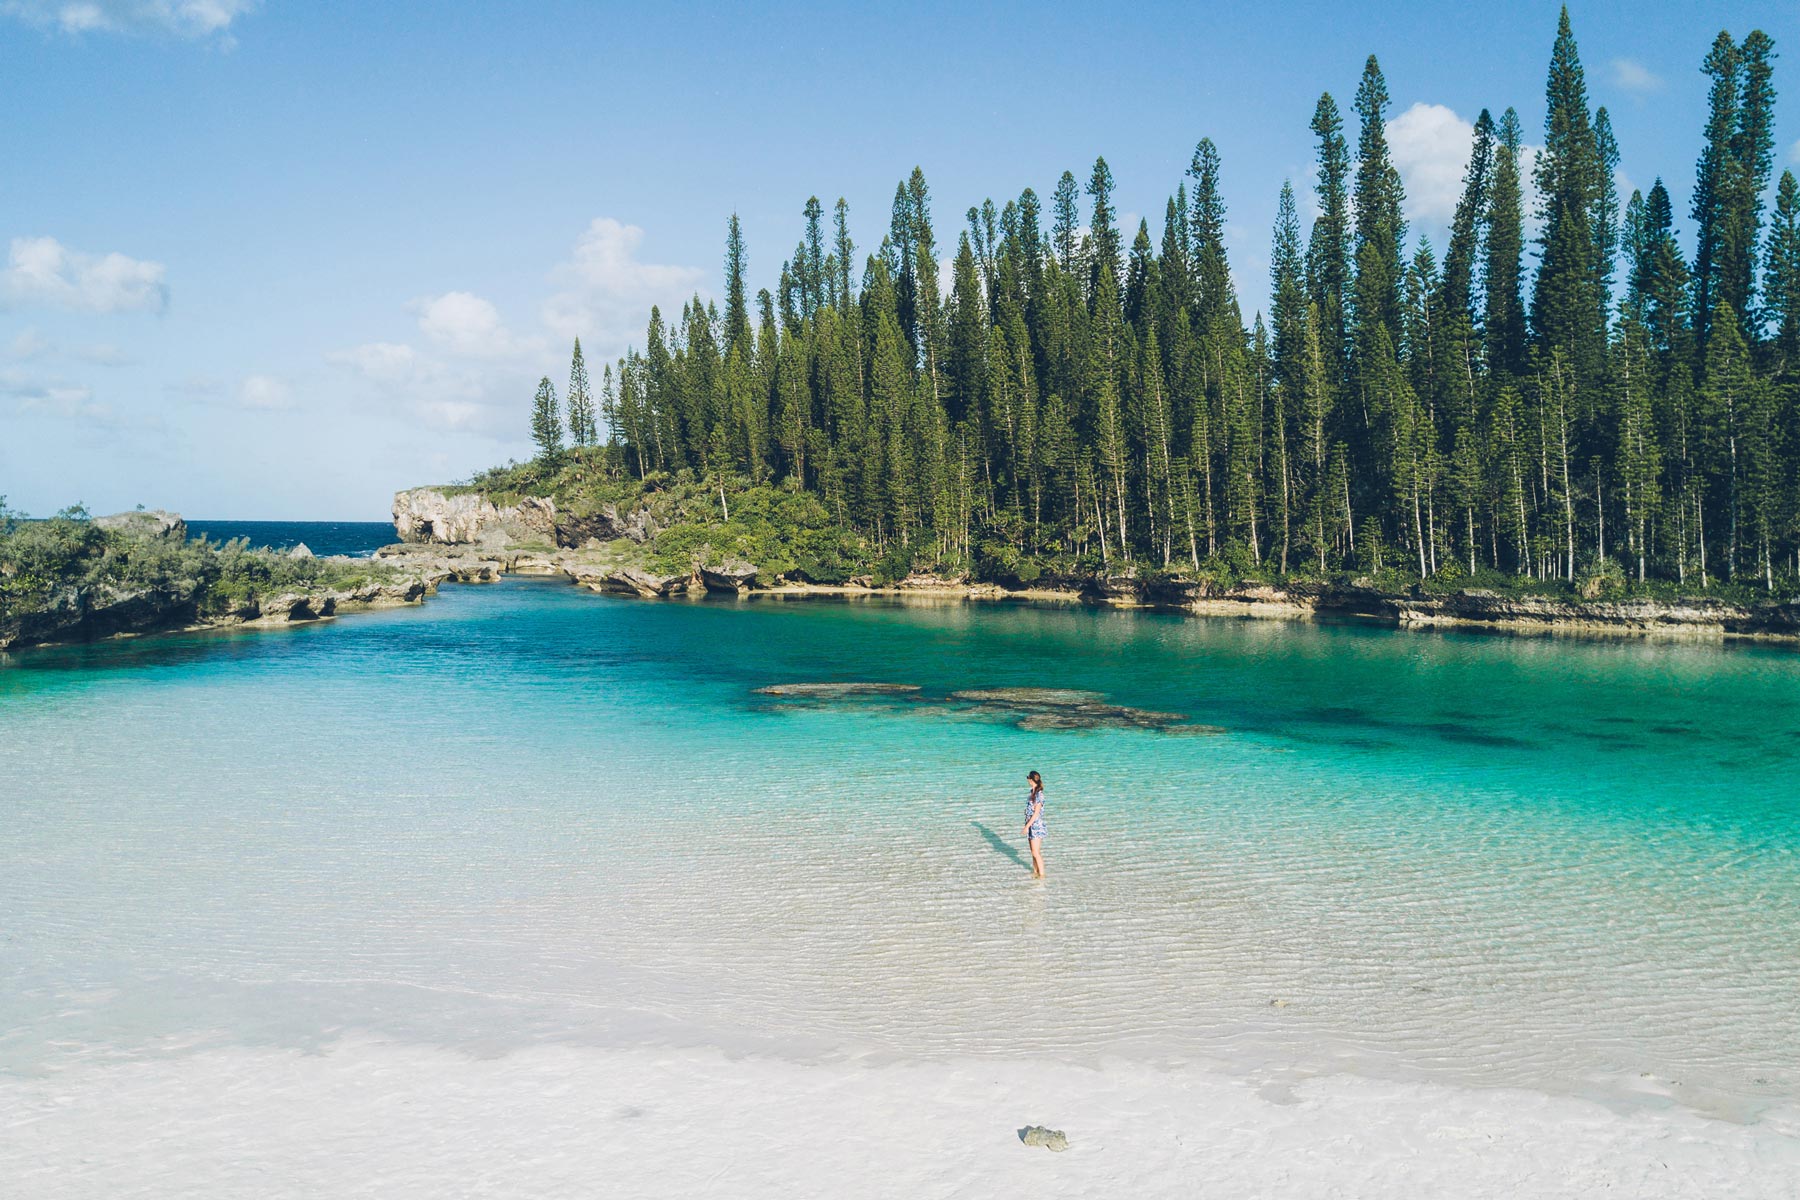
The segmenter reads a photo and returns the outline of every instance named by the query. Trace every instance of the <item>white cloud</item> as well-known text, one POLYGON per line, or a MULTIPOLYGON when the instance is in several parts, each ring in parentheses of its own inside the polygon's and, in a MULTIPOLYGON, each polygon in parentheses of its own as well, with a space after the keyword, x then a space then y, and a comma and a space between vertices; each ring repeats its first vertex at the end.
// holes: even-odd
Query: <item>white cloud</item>
POLYGON ((419 313, 418 327, 438 346, 450 353, 473 357, 495 357, 527 353, 539 347, 539 340, 520 338, 505 327, 495 306, 486 300, 467 291, 456 291, 414 302, 414 307, 419 313))
POLYGON ((1626 91, 1642 94, 1657 92, 1664 88, 1665 81, 1641 63, 1628 58, 1614 58, 1610 64, 1613 83, 1626 91))
POLYGON ((552 270, 549 281, 559 289, 544 302, 541 319, 551 332, 564 339, 580 337, 587 341, 590 358, 614 357, 631 342, 641 340, 651 304, 662 304, 666 320, 700 287, 705 272, 696 267, 638 262, 636 255, 645 230, 609 217, 595 218, 576 243, 571 258, 552 270))
POLYGON ((286 383, 269 375, 256 374, 245 377, 240 383, 237 392, 238 403, 245 408, 259 410, 280 410, 292 407, 293 401, 291 391, 286 383))
POLYGON ((1405 212, 1408 219, 1447 225, 1452 219, 1461 193, 1473 137, 1473 125, 1445 105, 1417 103, 1385 125, 1392 161, 1402 178, 1406 191, 1405 212))
POLYGON ((411 376, 418 356, 410 345, 384 342, 377 342, 327 354, 327 360, 337 365, 347 367, 377 382, 389 383, 403 381, 411 376))
POLYGON ((494 433, 512 432, 526 401, 518 398, 533 381, 531 369, 515 362, 451 363, 401 343, 375 342, 328 354, 327 361, 344 369, 372 390, 377 401, 405 410, 425 425, 442 430, 473 430, 494 433))
POLYGON ((166 309, 169 297, 164 264, 136 259, 117 253, 97 255, 71 250, 52 237, 12 238, 8 265, 0 275, 0 302, 17 306, 38 305, 96 313, 110 313, 139 310, 160 313, 166 309))
POLYGON ((376 403, 402 412, 435 429, 474 432, 512 443, 523 440, 531 396, 539 377, 549 374, 560 390, 568 368, 566 339, 580 337, 591 371, 598 375, 601 364, 641 340, 651 304, 661 304, 670 316, 697 289, 704 274, 699 268, 640 262, 636 256, 645 231, 603 216, 592 221, 577 240, 568 258, 547 272, 551 293, 538 307, 542 330, 512 330, 492 302, 469 290, 453 291, 416 300, 408 308, 415 315, 419 337, 408 341, 371 341, 325 355, 328 362, 345 372, 376 403))
POLYGON ((39 27, 73 35, 97 32, 135 34, 164 34, 187 38, 201 38, 224 33, 235 19, 258 7, 260 0, 0 0, 0 13, 39 27))
POLYGON ((1788 159, 1791 163, 1800 164, 1800 140, 1796 140, 1789 148, 1788 153, 1788 159))
POLYGON ((88 424, 109 426, 119 424, 118 415, 110 406, 95 402, 91 388, 61 380, 46 380, 26 375, 16 371, 0 371, 0 394, 15 399, 18 412, 45 414, 88 424))
MULTIPOLYGON (((1436 227, 1449 226, 1462 193, 1473 137, 1473 122, 1462 118, 1446 105, 1417 103, 1386 125, 1392 161, 1401 175, 1406 194, 1405 213, 1408 220, 1436 227)), ((1536 238, 1538 201, 1532 175, 1540 148, 1526 143, 1520 147, 1518 164, 1526 238, 1536 238)))
POLYGON ((34 329, 28 328, 16 335, 9 344, 8 351, 9 357, 21 361, 39 358, 51 352, 54 348, 52 344, 34 329))

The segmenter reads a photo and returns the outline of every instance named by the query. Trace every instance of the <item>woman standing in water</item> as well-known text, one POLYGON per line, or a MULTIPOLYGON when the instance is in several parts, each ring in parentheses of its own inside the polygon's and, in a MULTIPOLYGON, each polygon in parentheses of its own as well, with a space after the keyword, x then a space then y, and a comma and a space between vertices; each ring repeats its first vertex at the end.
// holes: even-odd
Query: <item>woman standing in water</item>
POLYGON ((1033 878, 1045 878, 1045 873, 1042 855, 1042 842, 1045 835, 1045 826, 1043 812, 1045 799, 1041 776, 1034 769, 1026 775, 1030 786, 1028 795, 1024 833, 1028 840, 1032 864, 1033 878))

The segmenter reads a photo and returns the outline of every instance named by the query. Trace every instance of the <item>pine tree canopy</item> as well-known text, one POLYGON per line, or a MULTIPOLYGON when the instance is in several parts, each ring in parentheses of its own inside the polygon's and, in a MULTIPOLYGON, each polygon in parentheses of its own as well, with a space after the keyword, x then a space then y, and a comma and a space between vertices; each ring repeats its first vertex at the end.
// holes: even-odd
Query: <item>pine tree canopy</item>
MULTIPOLYGON (((921 168, 898 181, 878 248, 858 252, 844 200, 805 199, 798 245, 752 301, 745 233, 734 214, 727 220, 722 312, 697 296, 673 315, 652 308, 642 347, 607 365, 597 403, 576 343, 567 398, 568 458, 632 480, 702 483, 725 517, 754 488, 815 499, 838 534, 890 560, 1000 579, 1031 579, 1042 571, 1403 572, 1414 578, 1616 579, 1620 572, 1642 586, 1800 583, 1800 186, 1789 171, 1774 180, 1774 43, 1763 32, 1720 33, 1699 64, 1710 84, 1692 197, 1693 241, 1684 254, 1664 182, 1622 197, 1613 121, 1592 99, 1566 8, 1550 44, 1541 150, 1531 156, 1515 109, 1481 110, 1442 253, 1407 229, 1405 189, 1388 147, 1389 91, 1376 57, 1364 62, 1349 119, 1327 92, 1312 110, 1317 172, 1281 187, 1269 253, 1270 309, 1244 320, 1227 250, 1224 155, 1203 136, 1160 212, 1121 229, 1107 160, 1060 174, 1045 206, 1034 189, 972 205, 940 227, 921 168)), ((532 434, 544 459, 566 455, 557 392, 545 377, 533 403, 532 434)))

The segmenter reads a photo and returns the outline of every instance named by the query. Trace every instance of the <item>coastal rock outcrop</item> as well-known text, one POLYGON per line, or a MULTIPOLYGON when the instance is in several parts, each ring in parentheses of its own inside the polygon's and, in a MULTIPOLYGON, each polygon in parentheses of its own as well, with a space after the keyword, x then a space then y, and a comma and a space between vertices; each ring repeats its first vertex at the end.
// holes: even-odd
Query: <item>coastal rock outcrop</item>
POLYGON ((180 514, 158 509, 140 509, 132 511, 95 517, 92 522, 95 527, 135 537, 152 538, 163 538, 175 541, 186 541, 188 528, 184 518, 180 514))
POLYGON ((420 577, 428 588, 434 589, 440 583, 451 580, 459 582, 493 582, 512 569, 516 556, 504 551, 493 551, 483 547, 451 545, 427 549, 417 544, 397 544, 381 547, 375 553, 375 558, 406 569, 420 577))
POLYGON ((248 622, 274 624, 309 621, 335 615, 336 605, 334 596, 327 594, 319 596, 303 593, 290 592, 258 598, 255 605, 257 615, 248 622))
POLYGON ((930 592, 949 592, 966 588, 968 584, 968 575, 944 576, 925 574, 910 574, 893 585, 903 591, 930 592))
POLYGON ((449 544, 483 543, 502 546, 528 542, 555 542, 555 504, 549 500, 530 496, 503 508, 476 491, 451 495, 438 488, 417 488, 395 493, 392 512, 397 534, 403 542, 449 544))
POLYGON ((90 641, 125 634, 148 632, 191 623, 197 618, 196 583, 184 580, 170 586, 126 591, 107 586, 96 587, 71 585, 58 590, 43 607, 0 621, 0 649, 51 642, 90 641))
POLYGON ((639 595, 646 598, 663 597, 687 593, 693 585, 693 577, 688 575, 668 574, 632 567, 614 569, 599 578, 600 590, 639 595))
MULTIPOLYGON (((1148 606, 1203 615, 1277 619, 1346 618, 1393 626, 1459 626, 1523 632, 1625 633, 1707 637, 1800 638, 1800 597, 1746 603, 1721 600, 1590 599, 1466 588, 1458 591, 1384 590, 1372 578, 1256 582, 1126 570, 1096 574, 1056 574, 978 583, 965 575, 913 574, 884 585, 864 573, 838 583, 816 583, 799 567, 774 575, 745 560, 727 559, 672 573, 644 563, 643 547, 658 530, 647 508, 622 514, 610 505, 583 512, 560 510, 549 499, 529 497, 502 509, 478 493, 448 494, 441 489, 425 488, 396 494, 394 518, 405 543, 379 551, 380 556, 403 558, 433 586, 444 580, 490 581, 508 572, 560 575, 593 590, 654 599, 708 593, 736 595, 771 589, 785 593, 882 594, 924 599, 1066 598, 1113 606, 1148 606)), ((1034 727, 1060 726, 1100 714, 1071 714, 1055 709, 1030 716, 1034 727)), ((1153 721, 1150 725, 1174 732, 1202 732, 1200 727, 1153 721)))
POLYGON ((1142 581, 1134 575, 1099 575, 1086 580, 1082 589, 1083 595, 1116 603, 1140 603, 1145 597, 1145 587, 1142 581))
POLYGON ((555 534, 557 545, 565 547, 579 547, 595 541, 602 542, 624 539, 637 544, 647 543, 658 531, 649 511, 641 507, 622 516, 614 505, 608 504, 585 512, 565 510, 558 513, 555 522, 555 534))
POLYGON ((730 561, 723 563, 700 567, 698 572, 705 589, 710 592, 737 594, 747 591, 754 585, 758 574, 756 566, 740 561, 730 561))
POLYGON ((328 618, 348 612, 418 603, 435 587, 437 580, 410 572, 395 579, 372 579, 351 588, 322 587, 244 598, 225 611, 200 612, 198 580, 184 579, 163 586, 126 590, 106 585, 64 587, 39 608, 0 621, 0 649, 49 643, 88 642, 124 635, 143 634, 198 627, 284 625, 328 618))
POLYGON ((436 587, 423 576, 385 582, 371 581, 353 588, 281 592, 275 595, 257 597, 247 601, 227 617, 208 623, 265 626, 309 622, 356 611, 400 606, 419 602, 436 587))
POLYGON ((1486 625, 1510 629, 1552 627, 1583 631, 1654 632, 1714 636, 1729 634, 1791 634, 1800 630, 1800 600, 1749 605, 1707 598, 1667 601, 1639 599, 1612 601, 1590 600, 1582 601, 1524 595, 1505 595, 1486 590, 1468 589, 1452 593, 1387 598, 1385 605, 1400 625, 1486 625))
POLYGON ((623 539, 640 544, 648 542, 658 530, 648 510, 642 508, 622 515, 610 504, 587 510, 561 509, 548 497, 526 496, 509 505, 499 505, 481 492, 448 492, 442 488, 424 487, 395 493, 392 512, 397 535, 405 544, 480 545, 495 549, 534 545, 567 548, 623 539))

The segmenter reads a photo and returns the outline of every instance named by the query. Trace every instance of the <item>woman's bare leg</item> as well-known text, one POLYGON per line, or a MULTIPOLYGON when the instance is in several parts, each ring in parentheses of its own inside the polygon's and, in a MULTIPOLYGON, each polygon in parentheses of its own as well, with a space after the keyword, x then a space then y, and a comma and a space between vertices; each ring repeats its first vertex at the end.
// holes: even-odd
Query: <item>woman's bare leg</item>
POLYGON ((1042 839, 1032 837, 1028 842, 1032 861, 1033 875, 1036 878, 1045 878, 1045 873, 1041 849, 1042 839))

